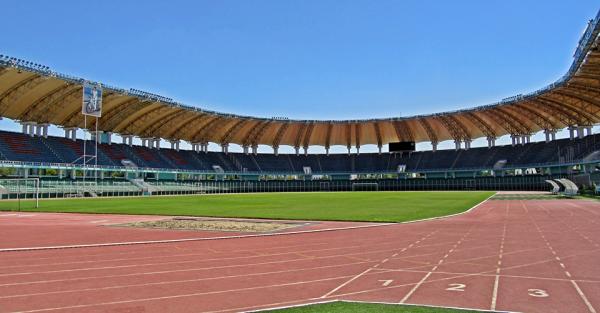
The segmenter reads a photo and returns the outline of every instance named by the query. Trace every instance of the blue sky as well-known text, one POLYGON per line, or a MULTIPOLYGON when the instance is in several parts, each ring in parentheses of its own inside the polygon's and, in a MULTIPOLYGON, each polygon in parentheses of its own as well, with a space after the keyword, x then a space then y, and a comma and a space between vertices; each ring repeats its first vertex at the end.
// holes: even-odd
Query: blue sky
POLYGON ((479 1, 358 1, 226 1, 22 1, 5 0, 2 4, 3 17, 0 22, 3 31, 0 52, 47 65, 57 71, 127 88, 134 88, 160 94, 188 104, 218 111, 267 117, 280 116, 301 119, 350 119, 401 116, 437 112, 486 104, 514 95, 534 90, 554 81, 568 69, 577 42, 589 19, 593 18, 599 8, 597 1, 529 1, 525 0, 479 1))

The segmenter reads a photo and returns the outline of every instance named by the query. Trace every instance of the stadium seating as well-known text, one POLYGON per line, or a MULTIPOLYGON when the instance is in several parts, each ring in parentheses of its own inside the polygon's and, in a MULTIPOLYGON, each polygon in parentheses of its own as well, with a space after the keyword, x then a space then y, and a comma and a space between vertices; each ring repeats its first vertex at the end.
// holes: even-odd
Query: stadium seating
MULTIPOLYGON (((467 150, 452 150, 426 151, 407 153, 378 153, 317 155, 263 154, 224 153, 216 152, 198 153, 187 150, 155 149, 139 146, 129 146, 121 144, 98 144, 98 165, 122 166, 122 160, 129 160, 139 167, 207 171, 213 171, 215 165, 227 172, 263 172, 302 173, 304 167, 310 167, 313 173, 363 173, 396 172, 399 165, 405 166, 407 171, 426 171, 483 168, 491 168, 500 161, 505 167, 532 166, 545 164, 568 163, 583 159, 600 159, 600 135, 596 134, 579 139, 562 139, 549 142, 539 142, 522 145, 474 148, 467 150)), ((82 163, 80 158, 83 153, 83 140, 74 141, 60 137, 33 137, 19 133, 0 131, 0 159, 12 161, 56 163, 82 163)), ((94 142, 87 141, 87 154, 92 154, 95 148, 94 142)))

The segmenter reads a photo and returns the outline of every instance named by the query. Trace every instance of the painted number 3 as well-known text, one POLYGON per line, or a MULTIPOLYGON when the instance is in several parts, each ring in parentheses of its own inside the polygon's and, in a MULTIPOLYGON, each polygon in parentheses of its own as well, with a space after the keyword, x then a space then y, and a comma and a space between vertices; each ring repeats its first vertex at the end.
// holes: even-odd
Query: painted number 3
POLYGON ((464 284, 457 283, 453 283, 448 285, 448 289, 447 287, 446 290, 451 291, 465 291, 465 289, 466 285, 464 284))
POLYGON ((549 295, 545 290, 539 289, 528 289, 528 295, 534 297, 548 297, 549 295))

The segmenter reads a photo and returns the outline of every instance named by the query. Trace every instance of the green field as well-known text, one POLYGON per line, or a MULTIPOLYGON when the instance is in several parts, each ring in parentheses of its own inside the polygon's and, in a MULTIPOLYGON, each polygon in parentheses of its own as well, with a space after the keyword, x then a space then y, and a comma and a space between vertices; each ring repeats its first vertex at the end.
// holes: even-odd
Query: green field
MULTIPOLYGON (((51 199, 41 199, 39 209, 34 209, 32 201, 21 201, 21 210, 28 211, 99 213, 161 215, 173 215, 281 219, 393 222, 407 221, 453 214, 463 212, 492 195, 494 192, 323 192, 314 192, 310 193, 275 193, 175 196, 165 196, 122 198, 51 199)), ((17 201, 0 201, 0 210, 17 210, 17 201)))
POLYGON ((319 312, 338 313, 396 313, 474 313, 482 311, 459 310, 457 309, 437 308, 420 306, 416 306, 384 304, 358 303, 339 302, 328 303, 311 305, 278 310, 270 310, 266 312, 297 313, 315 313, 319 312))

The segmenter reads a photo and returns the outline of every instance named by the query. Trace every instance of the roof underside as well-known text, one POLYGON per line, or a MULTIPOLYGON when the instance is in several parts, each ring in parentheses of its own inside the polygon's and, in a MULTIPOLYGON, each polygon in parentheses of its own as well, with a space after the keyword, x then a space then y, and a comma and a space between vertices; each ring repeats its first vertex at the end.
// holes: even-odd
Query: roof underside
MULTIPOLYGON (((235 143, 245 146, 266 145, 273 146, 288 145, 296 147, 321 146, 359 146, 368 144, 383 145, 394 141, 439 142, 446 140, 470 140, 481 137, 497 137, 508 134, 517 135, 529 135, 544 129, 555 130, 571 126, 589 126, 600 122, 600 58, 598 30, 599 25, 597 16, 590 24, 583 37, 570 70, 563 78, 546 88, 524 96, 520 95, 499 103, 465 110, 428 115, 398 118, 346 121, 309 121, 266 119, 205 111, 171 102, 167 99, 160 99, 144 96, 121 89, 104 87, 103 113, 97 124, 99 130, 121 134, 195 142, 235 143)), ((6 62, 0 64, 0 116, 26 122, 48 123, 66 127, 84 128, 84 118, 81 111, 83 81, 48 71, 38 71, 6 62)), ((95 129, 95 121, 88 119, 88 129, 95 129)))

